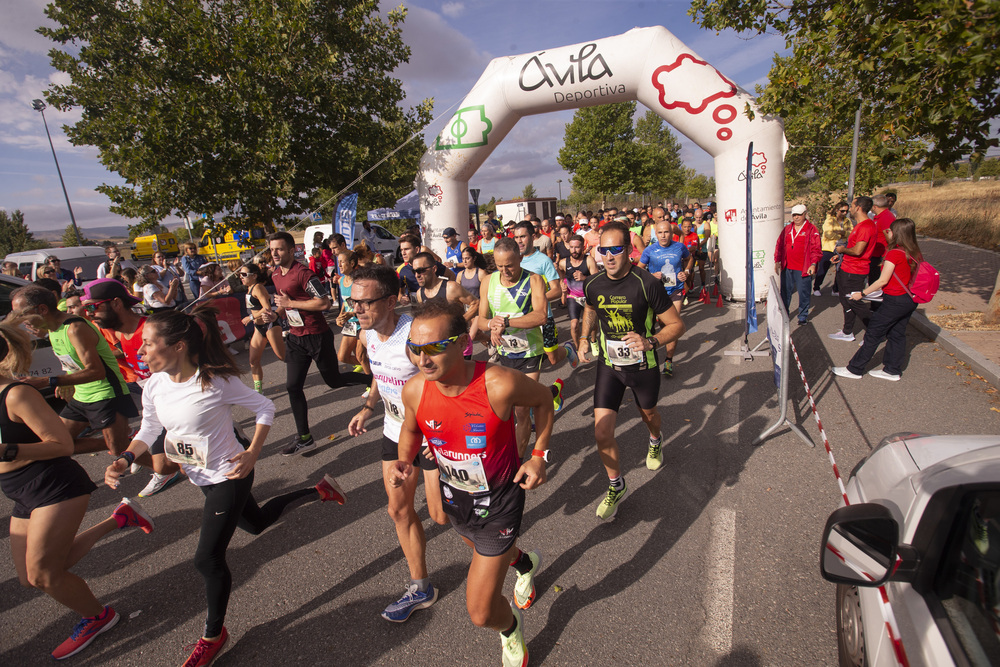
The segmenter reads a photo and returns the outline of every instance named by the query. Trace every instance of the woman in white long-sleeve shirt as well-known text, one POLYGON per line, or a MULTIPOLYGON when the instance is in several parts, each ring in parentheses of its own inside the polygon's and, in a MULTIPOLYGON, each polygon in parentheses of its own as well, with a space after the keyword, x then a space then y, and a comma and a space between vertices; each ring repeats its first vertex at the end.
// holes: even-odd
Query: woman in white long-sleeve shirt
POLYGON ((231 575, 224 556, 237 526, 255 535, 266 529, 295 501, 316 500, 344 502, 344 495, 334 479, 327 474, 318 485, 278 496, 259 507, 252 495, 253 469, 274 418, 274 404, 239 381, 240 371, 221 340, 215 309, 203 305, 189 314, 178 311, 161 311, 148 318, 143 329, 141 355, 152 373, 144 388, 142 425, 127 450, 107 468, 105 481, 112 489, 135 458, 145 452, 162 430, 166 428, 165 455, 179 464, 189 479, 202 490, 206 498, 194 564, 205 580, 208 604, 205 633, 184 665, 207 665, 222 647, 229 635, 223 625, 231 587, 231 575), (231 409, 236 404, 247 408, 256 414, 256 427, 251 443, 241 443, 236 434, 231 409))

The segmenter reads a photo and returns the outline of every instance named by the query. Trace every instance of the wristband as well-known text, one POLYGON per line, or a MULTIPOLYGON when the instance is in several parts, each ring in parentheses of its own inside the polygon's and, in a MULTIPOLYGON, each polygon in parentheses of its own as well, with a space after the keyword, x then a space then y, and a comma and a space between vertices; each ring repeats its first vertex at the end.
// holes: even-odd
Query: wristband
POLYGON ((5 462, 11 462, 15 460, 19 450, 19 444, 9 443, 6 444, 3 452, 0 456, 0 461, 5 462))
POLYGON ((116 459, 116 461, 120 459, 125 459, 128 465, 131 466, 135 460, 135 454, 129 451, 125 451, 120 455, 116 459))
POLYGON ((543 461, 548 462, 548 450, 544 450, 533 449, 531 453, 532 457, 539 457, 543 459, 543 461))
POLYGON ((50 376, 49 379, 49 388, 53 388, 57 387, 58 383, 58 377, 56 376, 50 376))
POLYGON ((367 404, 367 403, 362 406, 362 409, 367 409, 373 412, 374 412, 374 407, 367 404))

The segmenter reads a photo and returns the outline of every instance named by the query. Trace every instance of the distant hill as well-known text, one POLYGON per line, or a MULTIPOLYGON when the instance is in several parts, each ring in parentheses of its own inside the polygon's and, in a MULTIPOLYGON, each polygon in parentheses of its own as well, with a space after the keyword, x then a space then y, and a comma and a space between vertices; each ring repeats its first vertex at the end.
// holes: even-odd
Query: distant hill
MULTIPOLYGON (((128 228, 126 224, 119 226, 110 226, 86 228, 81 228, 80 231, 84 237, 93 241, 100 242, 106 240, 112 240, 119 241, 124 239, 128 240, 128 228)), ((63 236, 64 230, 43 230, 32 232, 36 239, 52 242, 60 242, 63 236)))

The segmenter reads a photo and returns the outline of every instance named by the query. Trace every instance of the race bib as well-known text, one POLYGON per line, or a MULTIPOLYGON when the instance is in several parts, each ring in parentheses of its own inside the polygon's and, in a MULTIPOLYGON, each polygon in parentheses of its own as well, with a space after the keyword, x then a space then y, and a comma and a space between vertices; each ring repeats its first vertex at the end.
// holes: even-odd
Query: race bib
POLYGON ((490 492, 484 468, 478 457, 463 461, 456 461, 448 458, 439 451, 435 452, 442 482, 455 489, 473 495, 482 495, 490 492))
POLYGON ((385 410, 385 418, 392 420, 401 424, 404 418, 404 409, 402 403, 391 400, 383 395, 385 410))
POLYGON ((207 468, 207 462, 208 438, 201 436, 194 436, 188 437, 176 435, 168 432, 164 441, 164 452, 168 459, 179 464, 185 464, 200 468, 207 468))
POLYGON ((632 365, 640 363, 645 353, 632 348, 624 341, 617 341, 609 339, 605 341, 608 355, 608 359, 611 364, 619 366, 632 365))
POLYGON ((286 309, 285 312, 286 318, 291 326, 298 327, 304 326, 304 322, 301 315, 297 309, 286 309))
MULTIPOLYGON (((530 347, 527 336, 527 331, 522 329, 515 332, 505 332, 501 337, 503 351, 509 354, 527 352, 530 347)), ((501 317, 521 317, 523 313, 518 312, 516 313, 497 313, 501 317)))
POLYGON ((342 329, 342 334, 346 336, 358 336, 360 325, 358 320, 352 318, 346 323, 342 329))
POLYGON ((55 356, 60 360, 63 370, 68 373, 77 372, 83 370, 70 354, 56 354, 55 356))
POLYGON ((577 304, 581 306, 586 306, 586 297, 584 296, 576 296, 578 297, 573 297, 577 304))
POLYGON ((669 288, 677 286, 678 282, 677 278, 677 274, 664 271, 661 278, 664 286, 669 288))

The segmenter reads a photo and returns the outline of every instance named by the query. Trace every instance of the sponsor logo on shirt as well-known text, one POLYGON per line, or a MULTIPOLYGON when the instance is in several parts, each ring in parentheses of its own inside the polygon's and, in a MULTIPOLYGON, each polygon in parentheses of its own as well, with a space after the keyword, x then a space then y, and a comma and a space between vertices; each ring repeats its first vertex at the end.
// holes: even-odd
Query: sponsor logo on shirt
POLYGON ((465 436, 466 444, 467 449, 485 449, 487 445, 486 438, 484 435, 469 435, 465 436))
POLYGON ((444 423, 434 420, 425 420, 425 423, 430 430, 440 430, 444 423))
POLYGON ((514 528, 512 527, 505 528, 499 529, 499 533, 500 537, 506 538, 513 537, 514 528))
POLYGON ((482 434, 486 433, 486 423, 467 423, 464 430, 468 433, 477 434, 482 434))
POLYGON ((429 441, 433 445, 441 447, 446 446, 446 441, 439 438, 430 438, 429 441))

